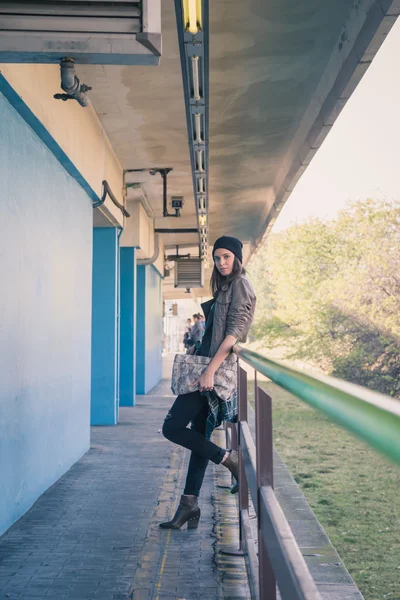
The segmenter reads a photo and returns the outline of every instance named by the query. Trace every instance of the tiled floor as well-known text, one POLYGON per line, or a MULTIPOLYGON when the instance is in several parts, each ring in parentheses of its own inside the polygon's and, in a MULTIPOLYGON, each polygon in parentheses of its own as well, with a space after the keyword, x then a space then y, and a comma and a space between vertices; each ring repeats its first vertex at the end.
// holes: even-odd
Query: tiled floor
MULTIPOLYGON (((217 484, 229 484, 226 468, 209 465, 201 500, 202 516, 198 530, 167 531, 159 528, 158 523, 171 515, 181 493, 188 453, 164 439, 160 431, 164 417, 173 399, 166 380, 151 395, 138 398, 137 407, 120 409, 120 424, 114 427, 93 427, 91 450, 41 497, 29 511, 0 538, 0 599, 42 600, 127 600, 180 599, 249 598, 243 558, 233 558, 230 563, 219 561, 219 549, 222 543, 237 543, 237 527, 232 515, 236 515, 236 500, 217 484), (225 519, 230 526, 220 529, 225 519)), ((223 445, 223 431, 216 434, 223 445)))

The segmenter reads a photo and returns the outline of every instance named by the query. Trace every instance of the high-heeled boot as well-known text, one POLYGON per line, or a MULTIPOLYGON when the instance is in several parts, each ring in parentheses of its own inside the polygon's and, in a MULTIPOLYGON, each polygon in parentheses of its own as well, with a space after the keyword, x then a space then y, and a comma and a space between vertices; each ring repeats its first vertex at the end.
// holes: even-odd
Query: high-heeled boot
POLYGON ((239 478, 239 469, 238 454, 236 450, 231 450, 228 458, 222 463, 225 467, 229 469, 236 481, 230 490, 230 493, 233 494, 237 493, 239 488, 238 484, 239 478))
POLYGON ((196 529, 198 526, 201 512, 198 506, 198 500, 197 496, 191 495, 181 495, 180 503, 174 516, 171 521, 161 523, 159 526, 162 528, 175 529, 180 529, 187 521, 187 529, 196 529))

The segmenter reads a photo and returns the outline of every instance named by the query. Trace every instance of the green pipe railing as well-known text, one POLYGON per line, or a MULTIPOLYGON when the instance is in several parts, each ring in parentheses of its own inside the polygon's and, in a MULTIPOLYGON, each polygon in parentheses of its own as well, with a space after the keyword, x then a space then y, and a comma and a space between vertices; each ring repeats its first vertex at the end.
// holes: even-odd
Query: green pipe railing
POLYGON ((242 360, 267 377, 276 384, 290 392, 340 425, 400 465, 400 402, 389 397, 354 384, 349 383, 332 377, 317 375, 311 375, 252 351, 235 345, 234 351, 242 360))

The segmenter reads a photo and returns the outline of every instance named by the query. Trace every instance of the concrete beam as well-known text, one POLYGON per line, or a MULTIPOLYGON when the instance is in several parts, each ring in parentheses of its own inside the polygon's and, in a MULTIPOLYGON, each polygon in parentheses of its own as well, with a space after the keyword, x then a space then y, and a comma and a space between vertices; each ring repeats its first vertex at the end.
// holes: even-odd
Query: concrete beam
POLYGON ((295 134, 291 145, 280 167, 274 186, 275 199, 273 209, 267 208, 264 217, 264 221, 260 232, 254 236, 252 242, 253 248, 259 246, 268 235, 281 209, 292 191, 331 129, 336 119, 361 80, 400 13, 400 0, 368 0, 362 4, 358 2, 354 3, 350 14, 345 24, 332 54, 328 65, 309 106, 295 134))

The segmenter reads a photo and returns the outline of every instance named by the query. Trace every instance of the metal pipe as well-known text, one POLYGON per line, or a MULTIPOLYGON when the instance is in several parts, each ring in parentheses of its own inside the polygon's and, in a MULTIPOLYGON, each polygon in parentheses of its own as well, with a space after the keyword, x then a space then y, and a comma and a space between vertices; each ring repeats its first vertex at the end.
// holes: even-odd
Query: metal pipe
MULTIPOLYGON (((167 201, 167 177, 169 173, 174 169, 172 168, 162 168, 154 167, 156 168, 136 169, 126 169, 124 172, 124 177, 126 173, 143 172, 149 172, 151 176, 155 176, 158 172, 160 174, 163 180, 163 217, 180 217, 180 213, 178 209, 176 210, 175 214, 171 214, 168 212, 167 201)), ((131 184, 127 184, 128 186, 131 184)))
POLYGON ((61 81, 61 87, 67 94, 55 94, 53 98, 64 100, 75 99, 81 106, 86 107, 89 105, 89 101, 87 97, 86 92, 93 89, 85 84, 81 84, 79 79, 75 73, 75 62, 73 58, 66 58, 61 59, 60 63, 61 81))
POLYGON ((113 193, 107 181, 103 179, 102 183, 103 187, 103 192, 101 200, 93 205, 94 209, 95 208, 103 204, 104 204, 105 200, 107 196, 108 195, 112 201, 121 211, 125 217, 130 217, 130 215, 123 205, 120 204, 113 193))
POLYGON ((199 57, 197 56, 193 56, 192 59, 192 65, 193 87, 194 100, 199 101, 201 98, 200 94, 199 73, 199 57))
POLYGON ((71 94, 76 92, 79 88, 79 84, 77 82, 77 78, 75 74, 75 68, 73 59, 64 58, 60 60, 61 80, 61 86, 63 90, 71 94))
POLYGON ((310 375, 242 347, 235 345, 233 350, 240 358, 281 387, 287 390, 327 416, 341 426, 357 436, 365 442, 398 463, 400 463, 400 406, 398 402, 387 396, 335 378, 316 374, 310 375))
MULTIPOLYGON (((255 438, 256 448, 256 467, 257 485, 258 489, 266 485, 273 487, 273 439, 272 416, 272 400, 270 396, 257 385, 257 371, 255 370, 254 390, 255 398, 255 416, 256 434, 255 438)), ((260 598, 268 598, 272 600, 276 600, 276 580, 263 538, 263 534, 261 526, 261 519, 259 516, 258 521, 258 577, 260 593, 260 598)), ((260 498, 258 496, 257 501, 257 515, 261 514, 260 498)))
POLYGON ((153 256, 147 259, 141 259, 137 260, 137 265, 140 266, 144 266, 154 264, 154 262, 158 259, 160 251, 159 238, 159 237, 155 232, 154 240, 155 246, 153 256))
POLYGON ((167 202, 167 174, 168 173, 163 170, 162 172, 160 171, 163 181, 163 217, 167 216, 168 211, 167 202))
POLYGON ((180 260, 186 260, 186 259, 191 257, 191 254, 187 254, 183 255, 175 254, 177 255, 167 255, 166 257, 166 261, 174 261, 176 262, 180 260))
POLYGON ((175 214, 171 214, 168 212, 167 201, 167 177, 169 172, 173 170, 172 168, 157 168, 149 170, 151 175, 154 175, 159 172, 163 180, 163 217, 180 217, 180 211, 176 210, 175 214))
POLYGON ((176 233, 198 233, 198 229, 196 228, 192 228, 172 229, 163 229, 158 228, 154 230, 154 231, 161 234, 176 233))
POLYGON ((155 215, 153 210, 149 203, 145 193, 142 187, 141 183, 127 183, 125 184, 127 191, 127 197, 128 201, 137 201, 141 203, 145 210, 148 217, 152 220, 154 225, 155 215), (129 189, 133 190, 137 190, 140 198, 128 198, 129 193, 128 191, 129 189))

